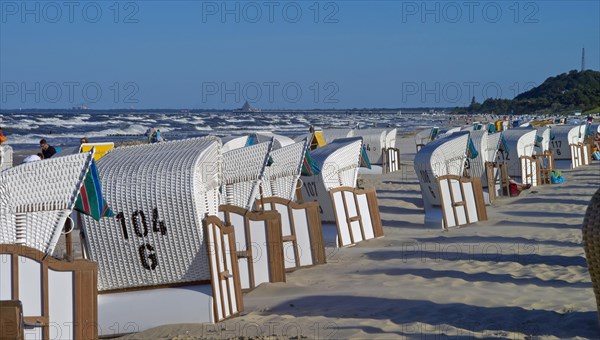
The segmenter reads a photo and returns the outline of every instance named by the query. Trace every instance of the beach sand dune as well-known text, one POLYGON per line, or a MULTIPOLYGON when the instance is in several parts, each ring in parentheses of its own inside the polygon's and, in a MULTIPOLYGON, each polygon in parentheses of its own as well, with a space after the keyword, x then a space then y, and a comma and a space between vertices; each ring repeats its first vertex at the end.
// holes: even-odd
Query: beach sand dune
POLYGON ((242 316, 215 325, 199 324, 168 325, 125 337, 129 339, 262 338, 283 338, 358 339, 487 338, 531 339, 600 338, 596 306, 582 246, 581 224, 590 198, 600 185, 600 162, 581 169, 564 171, 565 184, 537 187, 514 198, 504 198, 488 210, 489 220, 447 232, 423 227, 423 206, 418 182, 413 170, 410 152, 414 145, 411 139, 403 139, 401 145, 403 152, 402 171, 382 176, 364 176, 361 181, 363 186, 377 188, 385 233, 385 238, 364 242, 354 247, 341 249, 328 248, 327 264, 290 273, 285 283, 263 285, 244 296, 245 310, 242 316))

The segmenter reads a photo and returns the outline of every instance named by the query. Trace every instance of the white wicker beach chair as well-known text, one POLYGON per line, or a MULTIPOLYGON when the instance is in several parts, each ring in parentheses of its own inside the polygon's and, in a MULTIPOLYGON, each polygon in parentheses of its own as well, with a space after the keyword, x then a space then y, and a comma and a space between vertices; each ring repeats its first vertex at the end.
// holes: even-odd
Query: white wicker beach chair
POLYGON ((497 132, 492 134, 488 133, 487 137, 488 141, 487 142, 487 148, 485 149, 487 161, 492 162, 496 162, 498 156, 500 141, 502 134, 502 132, 497 132))
POLYGON ((263 178, 266 166, 269 160, 273 142, 266 142, 253 145, 223 153, 223 171, 220 201, 220 205, 231 205, 243 208, 250 211, 259 192, 260 184, 263 178))
POLYGON ((387 130, 383 129, 361 129, 357 130, 352 130, 352 137, 362 137, 364 147, 365 147, 371 164, 382 165, 382 152, 385 147, 386 149, 387 137, 387 130))
POLYGON ((535 174, 539 169, 533 164, 531 159, 534 149, 536 134, 537 134, 536 130, 527 128, 514 128, 502 132, 509 149, 508 155, 505 155, 508 168, 508 175, 514 178, 519 178, 523 184, 528 184, 537 185, 537 178, 535 174), (528 179, 527 173, 533 175, 533 178, 528 179))
POLYGON ((414 165, 416 174, 419 179, 425 210, 425 225, 437 227, 447 228, 486 219, 482 190, 479 178, 466 179, 461 177, 463 173, 465 164, 469 137, 469 132, 456 132, 444 138, 436 140, 424 146, 415 156, 414 165))
POLYGON ((420 131, 415 135, 416 150, 418 152, 420 148, 427 144, 436 138, 439 128, 437 127, 431 127, 420 131))
POLYGON ((66 221, 73 209, 82 184, 93 158, 92 152, 84 154, 73 155, 20 165, 0 172, 0 237, 0 243, 24 245, 38 250, 47 254, 53 253, 66 221))
POLYGON ((303 141, 297 142, 280 148, 271 152, 270 156, 273 163, 264 169, 264 177, 261 184, 263 197, 270 197, 274 196, 289 200, 293 200, 295 193, 298 180, 300 176, 305 153, 309 146, 309 141, 307 137, 303 141))
POLYGON ((13 165, 13 150, 11 146, 5 144, 1 144, 3 145, 0 145, 0 171, 5 170, 12 167, 13 165))
POLYGON ((317 201, 321 204, 322 212, 321 217, 323 221, 330 222, 335 221, 329 191, 333 188, 344 186, 353 188, 356 187, 359 162, 362 146, 362 139, 359 137, 338 139, 326 145, 311 152, 311 156, 321 170, 320 175, 308 176, 301 176, 303 187, 302 191, 304 197, 304 201, 317 201))
POLYGON ((91 217, 83 216, 83 229, 88 257, 98 263, 98 290, 103 291, 210 280, 210 276, 202 230, 202 219, 207 214, 216 215, 218 211, 218 195, 221 171, 220 142, 216 137, 208 137, 119 148, 113 149, 97 162, 100 177, 106 199, 116 216, 95 221, 91 217))
POLYGON ((553 154, 556 168, 563 169, 576 168, 582 165, 582 160, 584 156, 583 151, 580 146, 586 134, 581 132, 583 126, 579 125, 558 125, 550 127, 550 148, 553 154))

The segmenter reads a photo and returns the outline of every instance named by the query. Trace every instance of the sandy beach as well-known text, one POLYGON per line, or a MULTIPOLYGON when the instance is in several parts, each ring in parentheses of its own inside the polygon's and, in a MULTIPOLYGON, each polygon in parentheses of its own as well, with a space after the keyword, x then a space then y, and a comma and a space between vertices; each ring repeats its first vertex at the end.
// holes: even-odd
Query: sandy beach
POLYGON ((487 209, 489 220, 446 232, 423 227, 423 206, 419 185, 413 169, 414 140, 409 138, 397 141, 402 153, 402 171, 381 176, 362 176, 363 187, 376 187, 385 233, 384 238, 363 242, 352 248, 327 248, 327 264, 288 273, 286 283, 262 285, 244 296, 245 309, 241 316, 216 324, 182 324, 163 326, 127 336, 122 339, 181 339, 280 338, 359 339, 488 338, 531 339, 600 338, 600 331, 594 296, 582 245, 581 225, 590 198, 600 185, 600 163, 574 170, 564 171, 565 183, 538 187, 523 192, 517 197, 501 199, 487 209))

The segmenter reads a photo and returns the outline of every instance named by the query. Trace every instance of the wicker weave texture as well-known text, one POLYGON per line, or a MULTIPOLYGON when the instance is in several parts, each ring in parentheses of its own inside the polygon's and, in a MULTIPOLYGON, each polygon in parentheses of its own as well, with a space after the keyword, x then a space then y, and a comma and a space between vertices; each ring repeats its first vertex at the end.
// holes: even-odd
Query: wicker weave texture
POLYGON ((221 167, 220 141, 216 136, 177 141, 118 148, 112 150, 97 162, 104 194, 116 216, 96 221, 88 217, 83 218, 84 225, 83 230, 88 246, 89 258, 98 263, 98 290, 108 290, 187 282, 210 279, 206 247, 203 241, 202 218, 207 214, 217 214, 221 167))
POLYGON ((497 158, 499 147, 500 139, 502 135, 502 133, 498 132, 498 133, 488 134, 487 137, 488 141, 487 142, 487 148, 485 151, 487 155, 487 160, 491 162, 495 162, 497 158))
POLYGON ((589 271, 593 286, 594 291, 596 298, 596 302, 599 313, 600 313, 600 188, 593 196, 587 209, 582 228, 583 238, 583 243, 589 271))
POLYGON ((238 206, 250 211, 259 192, 259 186, 264 174, 264 171, 269 158, 273 143, 271 142, 261 143, 239 149, 229 151, 223 154, 223 170, 221 195, 220 204, 238 206))
POLYGON ((485 162, 489 161, 487 158, 486 150, 488 149, 488 137, 487 139, 488 132, 484 130, 470 131, 470 136, 477 151, 477 156, 473 159, 469 160, 469 174, 472 178, 477 177, 481 178, 483 183, 487 183, 487 178, 485 172, 485 162))
POLYGON ((11 146, 7 145, 0 145, 0 171, 2 171, 12 167, 13 165, 13 150, 11 146))
POLYGON ((441 205, 437 178, 444 175, 454 175, 461 176, 465 165, 467 145, 469 138, 469 132, 460 132, 441 139, 437 139, 426 145, 416 154, 414 162, 414 168, 420 183, 423 198, 426 203, 433 205, 441 205))
POLYGON ((20 165, 0 172, 0 192, 2 193, 0 201, 0 239, 2 243, 13 244, 22 244, 49 254, 53 253, 66 219, 70 214, 77 198, 81 186, 93 158, 91 153, 52 158, 47 160, 20 165))
POLYGON ((503 134, 509 148, 509 156, 507 161, 508 165, 508 175, 514 177, 521 177, 521 166, 519 158, 523 156, 532 156, 533 153, 536 135, 536 130, 528 129, 515 129, 506 130, 503 134))
POLYGON ((263 189, 263 195, 266 197, 279 197, 291 200, 294 198, 296 186, 300 175, 305 153, 308 146, 308 139, 277 149, 271 152, 271 157, 274 163, 265 168, 265 172, 263 180, 261 184, 263 189))
POLYGON ((358 137, 337 139, 326 145, 311 152, 311 156, 320 168, 324 186, 328 191, 332 188, 343 186, 356 187, 357 176, 362 144, 362 139, 358 137))

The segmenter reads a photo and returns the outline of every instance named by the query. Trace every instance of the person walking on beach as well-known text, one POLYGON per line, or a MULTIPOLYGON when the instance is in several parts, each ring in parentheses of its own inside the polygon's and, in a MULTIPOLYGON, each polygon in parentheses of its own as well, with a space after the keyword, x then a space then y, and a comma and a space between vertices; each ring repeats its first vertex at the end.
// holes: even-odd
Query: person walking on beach
POLYGON ((3 133, 2 130, 1 126, 0 128, 0 145, 5 142, 6 142, 6 138, 3 133))
POLYGON ((46 159, 51 158, 57 152, 55 148, 54 147, 49 145, 45 139, 41 139, 43 140, 40 140, 40 147, 42 150, 43 158, 46 159))

